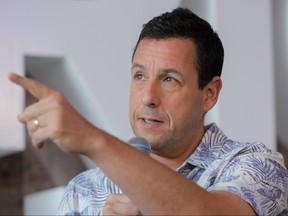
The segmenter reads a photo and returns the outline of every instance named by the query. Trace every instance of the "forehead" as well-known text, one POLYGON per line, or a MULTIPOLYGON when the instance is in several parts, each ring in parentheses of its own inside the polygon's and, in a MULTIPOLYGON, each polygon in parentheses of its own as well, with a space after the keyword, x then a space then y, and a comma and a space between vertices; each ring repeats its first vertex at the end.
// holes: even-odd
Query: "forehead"
POLYGON ((158 65, 162 67, 176 68, 189 67, 195 67, 196 57, 196 49, 194 44, 191 39, 181 38, 172 38, 168 39, 144 39, 139 43, 133 59, 133 64, 139 64, 143 65, 148 64, 158 65))

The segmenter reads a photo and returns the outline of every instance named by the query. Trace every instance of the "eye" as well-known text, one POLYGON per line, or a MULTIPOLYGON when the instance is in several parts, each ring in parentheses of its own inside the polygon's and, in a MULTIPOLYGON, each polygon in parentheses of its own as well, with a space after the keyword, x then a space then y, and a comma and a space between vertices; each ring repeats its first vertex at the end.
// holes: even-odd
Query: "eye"
POLYGON ((163 81, 168 82, 175 82, 179 83, 180 82, 176 79, 170 76, 165 76, 163 80, 163 81))
POLYGON ((144 78, 145 78, 143 74, 139 73, 137 73, 134 75, 134 79, 137 80, 144 80, 144 78))

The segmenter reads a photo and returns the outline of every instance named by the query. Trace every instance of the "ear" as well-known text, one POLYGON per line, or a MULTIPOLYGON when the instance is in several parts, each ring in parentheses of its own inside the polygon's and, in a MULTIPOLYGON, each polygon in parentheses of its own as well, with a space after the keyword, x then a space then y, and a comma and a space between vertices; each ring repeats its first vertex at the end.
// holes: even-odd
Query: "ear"
POLYGON ((219 76, 215 76, 204 88, 204 101, 203 108, 205 113, 212 109, 217 102, 220 92, 220 91, 222 87, 222 81, 220 77, 219 76))

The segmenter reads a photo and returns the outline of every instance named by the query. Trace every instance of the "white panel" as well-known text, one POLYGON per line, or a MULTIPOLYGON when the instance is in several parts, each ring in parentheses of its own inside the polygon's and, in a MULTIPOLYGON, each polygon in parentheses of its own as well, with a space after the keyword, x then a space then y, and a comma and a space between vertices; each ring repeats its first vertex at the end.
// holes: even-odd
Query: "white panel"
POLYGON ((24 198, 24 215, 38 215, 36 216, 43 215, 57 215, 57 210, 58 208, 66 188, 66 187, 62 186, 42 191, 27 195, 24 198))
POLYGON ((228 0, 219 0, 217 6, 217 28, 225 48, 225 57, 223 75, 224 84, 220 104, 220 125, 228 135, 235 139, 242 141, 262 141, 272 149, 276 149, 275 113, 273 62, 272 32, 271 2, 268 0, 258 0, 250 1, 236 0, 232 1, 228 0))

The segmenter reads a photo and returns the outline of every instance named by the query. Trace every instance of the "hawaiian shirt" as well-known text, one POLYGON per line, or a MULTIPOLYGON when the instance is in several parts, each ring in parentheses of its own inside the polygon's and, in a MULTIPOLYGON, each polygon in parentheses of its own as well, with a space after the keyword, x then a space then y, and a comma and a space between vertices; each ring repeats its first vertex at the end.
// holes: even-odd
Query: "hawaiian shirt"
MULTIPOLYGON (((230 192, 240 197, 251 205, 251 206, 258 215, 288 215, 288 172, 284 165, 284 160, 282 155, 269 149, 263 144, 259 142, 239 142, 229 139, 219 128, 214 122, 206 127, 206 131, 199 145, 193 153, 176 171, 208 191, 222 190, 230 192)), ((112 181, 107 178, 100 168, 95 168, 84 172, 72 179, 68 185, 65 193, 59 208, 59 214, 66 215, 101 215, 108 194, 122 192, 112 181)))

